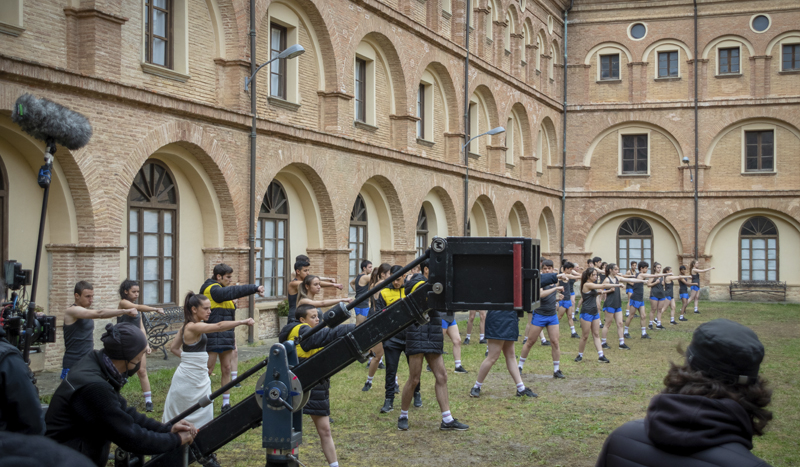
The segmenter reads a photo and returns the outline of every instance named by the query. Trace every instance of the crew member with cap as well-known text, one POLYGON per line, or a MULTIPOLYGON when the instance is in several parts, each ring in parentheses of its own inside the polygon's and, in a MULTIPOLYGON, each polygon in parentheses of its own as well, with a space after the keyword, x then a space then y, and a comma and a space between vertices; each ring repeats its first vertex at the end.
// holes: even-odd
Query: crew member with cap
POLYGON ((752 330, 738 323, 723 318, 701 324, 695 331, 691 342, 685 353, 686 361, 681 367, 672 363, 664 381, 666 386, 662 393, 652 398, 645 419, 629 422, 614 431, 606 440, 597 462, 596 467, 626 466, 663 467, 679 465, 683 467, 736 466, 741 467, 764 467, 770 465, 751 453, 753 435, 763 435, 765 427, 772 418, 772 413, 764 408, 771 402, 772 391, 759 374, 759 368, 764 356, 764 347, 752 330))
POLYGON ((137 412, 134 407, 129 407, 120 392, 128 377, 136 374, 147 345, 146 338, 138 327, 127 322, 115 325, 108 324, 102 338, 103 350, 92 351, 73 366, 55 392, 45 418, 47 429, 46 436, 86 455, 99 467, 107 463, 111 441, 124 450, 137 454, 154 455, 170 451, 193 441, 197 431, 194 425, 184 420, 173 425, 161 423, 137 412))

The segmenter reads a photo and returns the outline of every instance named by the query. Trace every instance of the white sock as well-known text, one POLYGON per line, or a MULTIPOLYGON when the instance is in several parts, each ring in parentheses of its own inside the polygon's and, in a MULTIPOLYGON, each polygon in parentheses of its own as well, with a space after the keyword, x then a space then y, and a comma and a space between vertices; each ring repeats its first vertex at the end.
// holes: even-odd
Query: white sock
POLYGON ((143 392, 143 395, 146 403, 148 402, 152 403, 152 394, 149 390, 148 392, 143 392))
POLYGON ((523 382, 516 384, 516 386, 517 392, 521 392, 525 390, 525 386, 523 382))
POLYGON ((642 333, 642 335, 645 335, 646 334, 646 330, 647 328, 646 327, 642 327, 641 329, 642 333))
POLYGON ((367 367, 368 366, 370 365, 372 360, 373 360, 373 357, 369 357, 368 363, 367 367))
POLYGON ((235 380, 236 379, 238 375, 238 371, 232 371, 231 374, 231 380, 235 380))
POLYGON ((627 326, 624 327, 624 332, 627 333, 629 332, 629 327, 627 326))
POLYGON ((469 333, 466 334, 466 339, 470 339, 471 334, 469 333))
POLYGON ((542 344, 543 343, 547 342, 546 338, 542 337, 541 340, 542 344))
POLYGON ((474 388, 481 389, 481 388, 483 384, 483 383, 476 381, 475 386, 474 384, 474 388))
POLYGON ((397 375, 395 378, 395 384, 398 385, 399 385, 399 381, 397 375))
POLYGON ((329 467, 339 467, 339 464, 337 460, 336 462, 334 462, 330 464, 329 463, 329 467))
POLYGON ((602 338, 601 341, 601 343, 607 343, 607 339, 606 338, 602 338))
POLYGON ((401 410, 399 419, 408 419, 408 411, 405 411, 401 410))
POLYGON ((680 318, 684 318, 684 315, 682 314, 681 313, 680 318))
POLYGON ((583 352, 579 352, 578 356, 581 357, 583 356, 583 352))
POLYGON ((455 367, 457 367, 461 366, 461 360, 455 360, 455 367))
POLYGON ((570 326, 571 332, 574 333, 575 333, 575 326, 570 326))
POLYGON ((480 340, 484 340, 485 336, 485 334, 481 333, 479 335, 480 340))
POLYGON ((649 324, 652 325, 654 324, 654 321, 650 320, 652 321, 649 321, 649 324))
POLYGON ((442 412, 442 419, 444 423, 449 423, 453 421, 454 419, 452 416, 450 411, 449 410, 445 412, 442 412))
POLYGON ((368 383, 372 383, 373 379, 373 377, 372 376, 368 376, 366 382, 368 383))
POLYGON ((698 311, 698 309, 695 305, 694 310, 694 311, 698 311))
POLYGON ((598 354, 601 359, 604 355, 604 354, 602 350, 597 352, 599 353, 598 354))
POLYGON ((554 368, 554 372, 555 372, 559 371, 560 367, 560 361, 553 361, 554 368))
POLYGON ((624 343, 624 338, 620 338, 619 341, 619 345, 623 345, 624 343))
POLYGON ((230 403, 230 395, 228 394, 223 394, 223 405, 229 405, 230 403))
POLYGON ((526 360, 526 358, 520 357, 518 367, 522 368, 523 367, 526 360))
POLYGON ((380 363, 384 363, 384 357, 381 357, 380 361, 378 362, 380 363))

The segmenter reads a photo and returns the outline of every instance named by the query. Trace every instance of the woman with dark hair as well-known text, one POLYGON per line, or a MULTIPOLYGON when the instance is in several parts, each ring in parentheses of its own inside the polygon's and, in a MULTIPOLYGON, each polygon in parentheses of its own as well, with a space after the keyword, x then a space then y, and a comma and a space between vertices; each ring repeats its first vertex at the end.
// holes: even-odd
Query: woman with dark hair
MULTIPOLYGON (((140 313, 136 318, 126 315, 122 315, 117 318, 117 323, 129 322, 140 328, 143 334, 148 336, 143 323, 142 312, 157 312, 163 315, 164 313, 163 308, 156 308, 145 305, 136 304, 140 293, 140 288, 137 282, 126 278, 121 284, 119 289, 120 301, 118 307, 120 309, 127 309, 134 308, 140 313)), ((145 401, 145 408, 146 412, 152 412, 153 408, 151 388, 146 368, 146 358, 152 351, 148 343, 137 374, 139 378, 145 401)))
POLYGON ((698 308, 700 291, 700 273, 711 271, 715 267, 711 267, 706 269, 700 269, 697 267, 699 264, 699 260, 693 259, 690 263, 689 269, 691 276, 693 285, 690 286, 690 292, 688 301, 683 304, 681 315, 684 315, 689 305, 694 301, 694 313, 699 314, 698 308))
MULTIPOLYGON (((162 421, 167 422, 211 393, 211 383, 206 366, 208 357, 206 347, 208 339, 206 334, 227 331, 241 325, 253 326, 254 322, 252 318, 234 321, 223 321, 211 324, 206 322, 211 314, 211 303, 207 296, 190 292, 185 296, 184 307, 185 323, 171 344, 170 351, 182 360, 174 374, 166 400, 162 421)), ((199 428, 213 419, 213 402, 190 415, 187 419, 199 428)))
POLYGON ((583 360, 583 353, 590 334, 593 338, 595 346, 598 352, 598 361, 604 363, 609 363, 608 358, 604 355, 599 332, 600 317, 596 299, 597 293, 606 293, 610 292, 615 288, 623 287, 622 284, 597 284, 598 272, 595 268, 590 267, 585 270, 581 277, 581 292, 582 302, 580 315, 581 319, 582 336, 579 343, 579 352, 574 361, 579 362, 583 360))
POLYGON ((764 348, 753 330, 723 318, 700 325, 695 331, 691 342, 685 353, 686 361, 680 366, 672 363, 664 380, 665 388, 662 393, 651 399, 645 419, 629 422, 615 430, 606 440, 596 464, 597 467, 635 466, 650 467, 705 467, 714 466, 765 467, 770 465, 751 453, 753 435, 762 436, 766 426, 773 416, 766 408, 771 401, 772 391, 758 372, 764 356, 764 348))

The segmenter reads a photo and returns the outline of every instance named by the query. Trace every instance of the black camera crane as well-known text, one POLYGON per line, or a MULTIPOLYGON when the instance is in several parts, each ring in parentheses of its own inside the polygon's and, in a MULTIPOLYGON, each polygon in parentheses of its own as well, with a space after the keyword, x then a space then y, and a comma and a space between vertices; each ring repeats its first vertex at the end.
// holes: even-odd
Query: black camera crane
POLYGON ((273 345, 265 359, 170 422, 175 423, 201 407, 209 405, 212 400, 234 385, 266 367, 266 371, 260 378, 253 394, 204 426, 198 433, 192 444, 155 457, 145 464, 143 458, 117 449, 115 467, 171 467, 188 465, 213 453, 249 430, 262 425, 262 446, 267 449, 266 467, 299 467, 298 448, 302 441, 302 409, 313 387, 356 361, 364 362, 369 349, 393 336, 414 323, 423 324, 429 321, 428 313, 433 310, 451 315, 457 310, 482 309, 513 310, 520 314, 531 309, 539 294, 539 241, 523 238, 436 237, 424 255, 418 258, 346 306, 340 303, 324 313, 324 320, 310 331, 305 338, 325 327, 334 327, 348 319, 355 303, 374 294, 428 258, 430 273, 427 282, 405 298, 391 305, 383 312, 369 319, 310 358, 298 364, 295 342, 289 341, 273 345))

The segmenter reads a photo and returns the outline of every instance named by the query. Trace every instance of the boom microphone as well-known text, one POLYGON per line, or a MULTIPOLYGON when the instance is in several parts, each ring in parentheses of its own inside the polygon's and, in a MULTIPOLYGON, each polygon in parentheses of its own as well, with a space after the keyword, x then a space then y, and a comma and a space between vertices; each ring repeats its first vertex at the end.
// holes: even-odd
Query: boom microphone
POLYGON ((17 99, 11 119, 20 126, 22 130, 37 139, 44 141, 49 144, 57 143, 71 150, 80 149, 88 143, 92 135, 92 128, 87 118, 83 115, 45 98, 37 98, 30 94, 24 94, 17 99))

